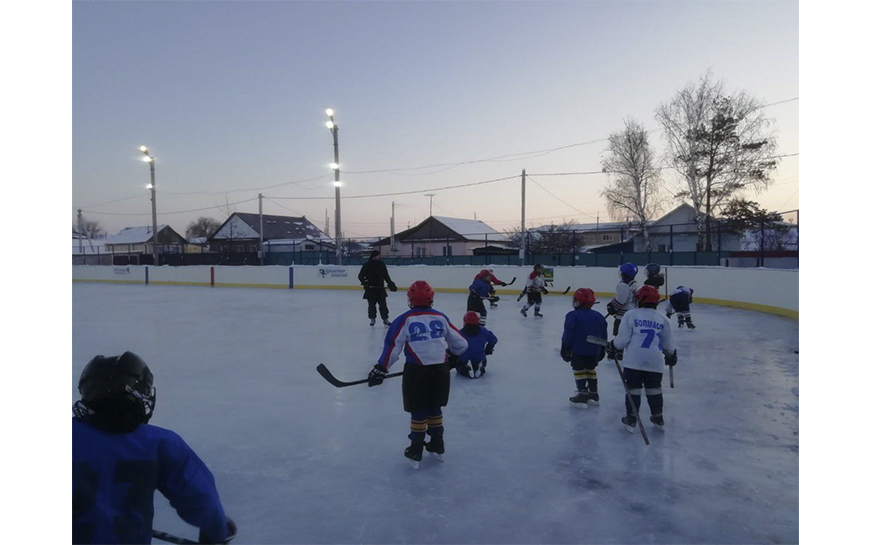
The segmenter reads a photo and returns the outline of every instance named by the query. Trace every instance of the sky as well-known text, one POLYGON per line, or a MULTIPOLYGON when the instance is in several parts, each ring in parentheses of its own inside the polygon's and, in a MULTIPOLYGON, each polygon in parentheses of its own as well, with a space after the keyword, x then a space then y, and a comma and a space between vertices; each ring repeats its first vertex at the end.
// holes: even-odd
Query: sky
MULTIPOLYGON (((387 234, 393 200, 398 231, 428 217, 431 192, 434 215, 479 219, 502 231, 521 224, 521 170, 527 169, 526 226, 573 220, 583 223, 609 220, 601 193, 608 180, 600 171, 606 138, 632 116, 648 128, 656 151, 665 146, 653 114, 656 107, 709 70, 731 90, 743 90, 769 105, 765 113, 776 121, 779 154, 798 154, 799 70, 799 8, 794 2, 78 2, 72 5, 72 222, 81 208, 86 219, 98 221, 111 234, 126 226, 150 225, 149 169, 138 148, 145 144, 155 157, 158 221, 182 233, 190 222, 203 215, 223 221, 229 212, 258 212, 257 193, 264 194, 264 214, 305 215, 320 227, 334 223, 333 148, 325 110, 333 107, 339 130, 343 232, 351 238, 387 234), (508 177, 513 179, 451 190, 434 189, 508 177), (365 198, 352 197, 418 190, 415 194, 365 198), (587 175, 548 176, 568 172, 595 172, 587 175)), ((762 193, 745 195, 770 210, 787 211, 799 208, 799 155, 782 158, 772 186, 762 193)), ((667 175, 667 185, 673 193, 681 182, 667 175)))

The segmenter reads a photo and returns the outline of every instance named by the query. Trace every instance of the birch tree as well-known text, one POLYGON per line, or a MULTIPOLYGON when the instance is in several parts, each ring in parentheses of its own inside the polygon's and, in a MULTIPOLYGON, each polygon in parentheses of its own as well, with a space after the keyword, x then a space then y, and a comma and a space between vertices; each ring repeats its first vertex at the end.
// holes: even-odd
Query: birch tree
POLYGON ((772 119, 765 116, 758 100, 742 91, 727 95, 722 81, 714 81, 710 71, 702 76, 697 84, 690 83, 670 100, 657 108, 656 117, 663 129, 667 147, 666 160, 681 175, 685 188, 675 196, 689 199, 696 212, 699 249, 711 250, 711 223, 713 212, 733 197, 748 189, 759 191, 769 186, 778 160, 772 157, 778 146, 772 119))
POLYGON ((609 185, 600 193, 606 200, 607 211, 613 220, 620 220, 627 218, 639 224, 642 232, 646 249, 650 251, 651 247, 648 226, 654 216, 662 210, 663 200, 661 171, 656 162, 656 157, 649 144, 648 133, 641 124, 632 119, 627 119, 622 131, 610 135, 606 155, 602 162, 603 171, 607 173, 610 180, 609 185))

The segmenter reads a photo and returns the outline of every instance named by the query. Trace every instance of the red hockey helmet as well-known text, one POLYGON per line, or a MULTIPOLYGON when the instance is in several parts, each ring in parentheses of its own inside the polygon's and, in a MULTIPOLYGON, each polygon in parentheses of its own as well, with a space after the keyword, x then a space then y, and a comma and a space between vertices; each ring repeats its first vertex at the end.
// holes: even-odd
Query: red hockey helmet
POLYGON ((636 291, 637 304, 640 306, 652 304, 657 305, 660 301, 660 295, 656 287, 648 285, 644 285, 636 291))
POLYGON ((585 308, 591 308, 596 300, 595 293, 591 289, 585 288, 580 288, 573 293, 573 307, 576 308, 580 307, 585 308))
POLYGON ((464 314, 463 319, 463 325, 480 325, 480 316, 478 312, 473 311, 469 311, 464 314))
POLYGON ((430 285, 426 281, 418 280, 411 284, 407 292, 408 301, 410 307, 424 306, 428 307, 432 305, 434 298, 434 292, 430 285))

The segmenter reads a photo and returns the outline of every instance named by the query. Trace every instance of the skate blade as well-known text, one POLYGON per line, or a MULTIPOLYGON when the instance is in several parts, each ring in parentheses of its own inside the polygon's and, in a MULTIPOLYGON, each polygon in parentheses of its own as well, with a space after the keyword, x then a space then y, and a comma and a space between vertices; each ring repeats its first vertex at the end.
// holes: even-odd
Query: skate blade
POLYGON ((411 459, 410 458, 406 458, 407 461, 411 467, 411 468, 416 470, 419 469, 419 462, 411 459))
POLYGON ((626 431, 630 433, 630 434, 634 434, 635 432, 635 426, 630 426, 622 423, 622 425, 626 431))
POLYGON ((585 411, 588 407, 588 404, 584 403, 572 402, 570 402, 572 406, 577 408, 580 409, 585 409, 585 411))
POLYGON ((588 403, 588 405, 595 406, 599 406, 599 401, 591 400, 589 400, 588 403))
POLYGON ((429 452, 430 455, 434 458, 440 463, 444 463, 444 459, 442 454, 437 453, 433 452, 429 452))

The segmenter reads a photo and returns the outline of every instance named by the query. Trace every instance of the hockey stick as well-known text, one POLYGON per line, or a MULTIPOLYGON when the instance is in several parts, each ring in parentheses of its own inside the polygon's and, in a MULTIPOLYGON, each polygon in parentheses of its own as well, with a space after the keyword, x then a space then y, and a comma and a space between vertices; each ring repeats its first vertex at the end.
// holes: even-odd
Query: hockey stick
POLYGON ((521 292, 521 293, 517 299, 518 302, 522 299, 525 294, 527 293, 526 288, 521 292))
POLYGON ((674 384, 673 371, 674 366, 669 366, 669 372, 670 384, 670 388, 674 388, 674 384))
MULTIPOLYGON (((368 383, 368 379, 349 382, 344 382, 336 379, 323 363, 321 363, 316 368, 317 372, 326 380, 334 386, 340 388, 359 384, 368 383)), ((390 378, 400 376, 404 373, 400 372, 397 373, 387 374, 382 378, 390 378)))
POLYGON ((165 542, 172 543, 180 545, 195 545, 199 543, 199 542, 180 537, 164 532, 156 530, 152 530, 152 537, 165 542))
POLYGON ((512 277, 514 278, 508 283, 506 283, 506 286, 509 286, 514 284, 516 280, 516 277, 512 277))
MULTIPOLYGON (((633 400, 623 375, 622 369, 616 358, 614 361, 618 370, 628 401, 633 410, 633 414, 639 426, 641 433, 646 445, 650 445, 648 437, 638 413, 638 410, 633 400)), ((604 347, 608 346, 608 342, 604 339, 591 335, 589 335, 586 339, 589 343, 598 345, 604 347)))
POLYGON ((568 286, 564 292, 563 291, 563 295, 569 294, 567 293, 571 290, 571 286, 568 286))

